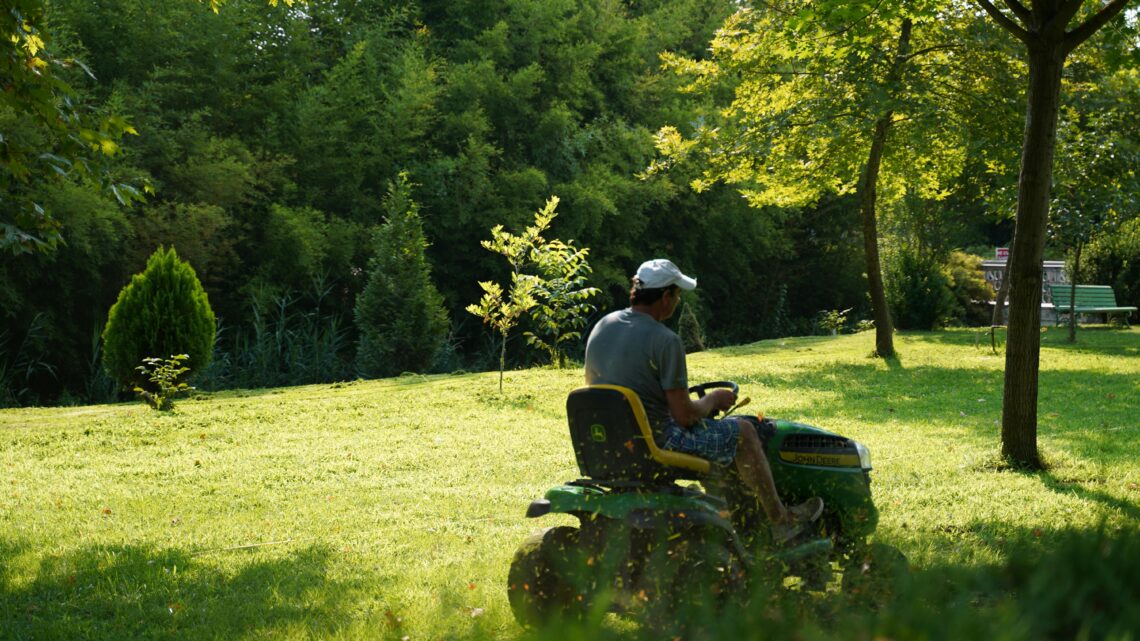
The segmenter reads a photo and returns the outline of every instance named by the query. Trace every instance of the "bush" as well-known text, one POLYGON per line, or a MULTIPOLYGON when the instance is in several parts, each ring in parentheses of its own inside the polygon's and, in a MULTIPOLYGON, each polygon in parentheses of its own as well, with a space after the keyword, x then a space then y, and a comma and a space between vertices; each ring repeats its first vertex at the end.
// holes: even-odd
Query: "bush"
POLYGON ((705 339, 703 330, 699 320, 693 310, 691 305, 685 305, 682 309, 678 323, 678 333, 681 337, 685 348, 686 353, 691 353, 700 352, 705 350, 705 339))
POLYGON ((1140 306, 1140 217, 1124 224, 1117 232, 1100 236, 1087 246, 1082 257, 1081 280, 1089 284, 1103 284, 1112 286, 1115 292, 1118 304, 1124 306, 1140 306))
POLYGON ((369 264, 368 282, 356 302, 355 319, 360 335, 356 361, 359 372, 366 376, 392 376, 407 372, 423 372, 431 366, 433 357, 443 343, 450 326, 442 297, 430 280, 430 268, 425 255, 426 244, 417 205, 410 197, 410 186, 403 174, 397 182, 391 186, 384 204, 388 214, 385 223, 376 231, 374 242, 374 253, 369 264))
POLYGON ((959 251, 954 251, 948 256, 944 269, 950 280, 950 287, 956 302, 952 320, 970 326, 989 326, 992 319, 992 307, 986 303, 994 299, 995 293, 992 287, 986 282, 982 266, 982 258, 959 251))
POLYGON ((892 252, 887 259, 885 268, 886 296, 896 328, 904 330, 930 330, 940 328, 955 316, 957 304, 951 287, 952 283, 937 258, 914 247, 905 247, 892 252))
POLYGON ((179 259, 174 248, 166 249, 160 246, 148 260, 144 271, 132 277, 131 282, 123 288, 110 310, 103 334, 104 346, 103 364, 109 375, 127 389, 138 387, 154 392, 153 385, 137 368, 149 357, 167 357, 173 354, 187 354, 187 378, 207 366, 211 360, 215 336, 215 318, 206 294, 193 269, 188 263, 179 259))

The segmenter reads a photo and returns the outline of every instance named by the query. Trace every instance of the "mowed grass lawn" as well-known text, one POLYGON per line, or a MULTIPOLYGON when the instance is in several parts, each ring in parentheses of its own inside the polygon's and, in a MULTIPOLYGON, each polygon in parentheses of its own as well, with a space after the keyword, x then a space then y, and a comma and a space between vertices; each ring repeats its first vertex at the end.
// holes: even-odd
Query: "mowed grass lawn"
MULTIPOLYGON (((523 510, 549 487, 577 476, 563 415, 565 394, 581 383, 581 370, 540 369, 507 373, 505 394, 498 393, 497 373, 420 377, 208 395, 180 400, 174 413, 159 414, 138 403, 90 407, 0 410, 0 639, 216 638, 225 639, 520 638, 505 596, 506 573, 516 545, 542 526, 573 522, 556 516, 527 521, 523 510)), ((690 356, 690 380, 734 379, 765 415, 805 421, 860 440, 873 451, 873 490, 882 514, 878 537, 904 551, 916 573, 941 567, 968 570, 1002 563, 1016 546, 1048 546, 1065 530, 1138 525, 1140 513, 1140 331, 1088 328, 1074 346, 1064 342, 1064 331, 1045 331, 1041 359, 1039 442, 1050 469, 1033 475, 1006 469, 998 458, 1004 357, 991 353, 987 337, 970 330, 898 335, 899 361, 870 359, 872 334, 774 340, 690 356)))

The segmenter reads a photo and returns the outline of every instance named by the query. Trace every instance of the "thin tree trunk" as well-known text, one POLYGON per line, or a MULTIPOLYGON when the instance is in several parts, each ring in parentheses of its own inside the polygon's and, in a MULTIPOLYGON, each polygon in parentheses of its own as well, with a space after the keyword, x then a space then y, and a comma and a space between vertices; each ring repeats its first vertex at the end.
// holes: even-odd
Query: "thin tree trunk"
POLYGON ((500 395, 503 393, 503 383, 505 367, 505 353, 507 337, 506 332, 502 336, 500 356, 500 365, 499 388, 500 395))
POLYGON ((1002 274, 1001 283, 998 289, 995 304, 995 309, 992 316, 991 323, 993 327, 1005 325, 1004 307, 1007 300, 1010 286, 1009 279, 1010 271, 1010 267, 1012 263, 1012 246, 1010 251, 1006 258, 1006 261, 1002 269, 1002 274))
POLYGON ((878 245, 876 206, 877 195, 876 184, 887 134, 890 127, 890 120, 893 114, 889 112, 876 123, 874 136, 859 196, 868 284, 876 330, 876 343, 875 352, 878 357, 889 358, 895 355, 893 343, 893 324, 886 298, 878 245))
POLYGON ((1070 294, 1069 325, 1068 342, 1072 343, 1076 343, 1076 324, 1075 299, 1076 291, 1079 275, 1080 262, 1083 245, 1080 241, 1077 241, 1075 249, 1074 266, 1071 281, 1070 294))
POLYGON ((1029 84, 1024 145, 1019 183, 1017 226, 1009 267, 1010 293, 1010 319, 1008 325, 1002 425, 1002 454, 1014 464, 1040 469, 1041 463, 1037 446, 1037 420, 1042 262, 1048 213, 1064 51, 1061 43, 1042 38, 1029 45, 1029 84))
MULTIPOLYGON (((1009 254, 1007 255, 1005 264, 1002 269, 1002 274, 1001 283, 998 289, 994 310, 991 321, 991 346, 994 352, 997 353, 996 328, 1005 325, 1005 306, 1010 286, 1010 267, 1012 263, 1012 242, 1009 254)), ((1014 235, 1016 238, 1016 225, 1014 235)))
MULTIPOLYGON (((895 355, 893 343, 893 324, 885 294, 878 243, 876 207, 877 195, 877 183, 887 138, 893 122, 893 109, 888 109, 875 123, 871 147, 859 184, 859 199, 869 290, 876 330, 876 355, 881 358, 889 358, 895 355)), ((887 79, 888 88, 897 82, 909 51, 912 22, 909 18, 902 22, 896 55, 887 79)))

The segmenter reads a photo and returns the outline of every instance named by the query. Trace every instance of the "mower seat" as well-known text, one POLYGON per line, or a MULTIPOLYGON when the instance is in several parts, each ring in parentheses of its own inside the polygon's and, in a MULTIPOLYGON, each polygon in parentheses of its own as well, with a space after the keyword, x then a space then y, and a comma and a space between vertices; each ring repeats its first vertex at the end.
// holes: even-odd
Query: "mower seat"
POLYGON ((709 461, 692 455, 661 449, 656 443, 642 403, 636 393, 628 388, 614 385, 594 385, 575 389, 567 398, 567 414, 575 455, 581 474, 595 482, 616 484, 671 483, 678 479, 700 479, 709 474, 711 466, 709 461))

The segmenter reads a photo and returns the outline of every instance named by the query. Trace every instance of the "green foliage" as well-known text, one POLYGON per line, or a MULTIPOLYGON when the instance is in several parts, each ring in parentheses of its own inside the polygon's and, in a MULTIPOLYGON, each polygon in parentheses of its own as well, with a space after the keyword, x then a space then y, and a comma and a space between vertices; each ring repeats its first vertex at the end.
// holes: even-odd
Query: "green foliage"
POLYGON ((986 283, 981 267, 981 258, 956 251, 943 254, 907 244, 888 253, 887 268, 887 294, 899 329, 931 330, 954 324, 976 326, 989 324, 992 310, 986 303, 994 298, 993 289, 986 283))
POLYGON ((852 307, 842 310, 824 310, 820 312, 817 321, 819 328, 831 336, 835 336, 844 328, 847 323, 847 316, 852 311, 852 307))
POLYGON ((37 378, 42 376, 55 377, 56 372, 46 348, 45 317, 41 314, 36 314, 25 332, 18 339, 9 328, 0 329, 0 408, 29 403, 36 401, 34 387, 37 378))
POLYGON ((546 352, 555 366, 564 367, 566 359, 566 343, 581 339, 581 330, 586 324, 588 316, 597 308, 587 301, 600 291, 587 285, 592 270, 587 260, 588 248, 576 248, 571 244, 556 239, 533 246, 530 257, 538 273, 533 294, 537 305, 528 311, 535 331, 523 333, 528 343, 546 352))
POLYGON ((917 247, 903 246, 888 254, 885 268, 886 294, 895 324, 899 329, 928 330, 944 327, 954 316, 956 303, 951 287, 951 282, 937 257, 917 247))
POLYGON ((151 391, 137 386, 133 390, 153 409, 157 411, 169 411, 173 409, 175 396, 194 389, 184 381, 178 380, 191 370, 183 364, 190 357, 186 354, 177 354, 165 359, 157 357, 150 357, 142 359, 144 364, 137 367, 138 372, 149 382, 151 391))
POLYGON ((682 340, 687 354, 692 353, 700 352, 705 350, 705 336, 699 320, 690 305, 685 305, 682 309, 678 323, 678 333, 682 340))
POLYGON ((215 339, 215 317, 203 288, 190 264, 179 259, 175 249, 159 247, 149 259, 143 272, 136 274, 120 293, 118 299, 110 309, 103 333, 104 352, 103 363, 109 375, 126 388, 142 387, 153 393, 157 391, 146 376, 140 376, 137 364, 155 353, 183 354, 187 356, 185 365, 190 372, 199 372, 211 361, 215 339))
POLYGON ((579 248, 557 239, 548 240, 543 236, 556 216, 559 197, 550 197, 542 209, 535 212, 533 225, 528 226, 522 234, 514 235, 498 225, 491 229, 492 239, 481 241, 483 248, 505 257, 511 268, 509 290, 492 281, 479 282, 484 293, 479 302, 466 307, 468 312, 479 317, 501 336, 500 361, 500 380, 505 369, 506 342, 510 331, 529 313, 536 331, 525 333, 528 344, 546 351, 555 366, 562 367, 566 359, 565 343, 580 338, 587 316, 596 308, 588 302, 599 290, 586 285, 592 270, 587 260, 589 248, 579 248))
POLYGON ((124 117, 102 115, 90 108, 67 80, 68 70, 77 67, 90 75, 90 70, 74 58, 60 56, 51 44, 45 29, 49 21, 46 3, 41 0, 10 0, 0 11, 0 76, 5 88, 0 94, 0 121, 18 122, 19 131, 14 134, 9 122, 5 122, 0 140, 5 152, 0 156, 0 252, 17 254, 55 249, 62 238, 60 223, 44 205, 28 195, 47 185, 66 179, 90 180, 103 186, 123 204, 139 199, 142 195, 132 186, 116 181, 106 160, 119 153, 123 135, 138 133, 124 117))
POLYGON ((986 282, 982 266, 982 258, 959 251, 951 251, 942 267, 950 282, 950 287, 956 302, 955 311, 951 318, 951 322, 973 326, 982 326, 989 325, 992 319, 992 308, 988 303, 993 300, 996 294, 993 288, 986 282))
POLYGON ((953 39, 951 15, 932 18, 940 8, 924 2, 875 7, 843 2, 797 2, 786 3, 779 8, 743 7, 728 19, 711 44, 711 58, 699 60, 666 53, 664 63, 688 82, 685 90, 729 104, 694 127, 666 126, 658 131, 656 142, 662 158, 653 165, 654 172, 697 156, 703 173, 690 184, 701 190, 720 180, 737 186, 753 204, 804 205, 825 195, 854 193, 868 157, 876 122, 885 114, 897 121, 923 119, 923 127, 898 127, 885 151, 883 171, 877 182, 878 197, 887 203, 900 199, 908 186, 936 198, 961 169, 964 158, 962 133, 937 93, 963 61, 952 58, 969 53, 967 48, 946 45, 953 39), (909 54, 893 63, 904 23, 915 23, 909 54))
POLYGON ((375 232, 373 256, 369 263, 368 282, 356 301, 355 319, 360 335, 356 360, 358 371, 365 376, 392 376, 407 372, 422 372, 427 370, 446 336, 449 324, 442 298, 431 281, 431 268, 424 254, 427 247, 417 204, 411 197, 411 186, 405 174, 401 174, 397 182, 391 184, 385 203, 387 214, 384 224, 375 232))
POLYGON ((350 379, 355 375, 352 359, 353 345, 351 329, 328 303, 335 285, 316 277, 307 291, 276 294, 262 290, 251 293, 249 300, 253 318, 248 325, 219 328, 215 354, 210 364, 197 380, 202 389, 254 388, 321 383, 350 379))
POLYGON ((484 293, 478 303, 466 306, 466 311, 478 317, 500 335, 501 341, 499 365, 500 379, 499 388, 502 393, 502 380, 505 367, 506 342, 510 332, 520 321, 525 313, 538 304, 536 293, 541 280, 538 276, 524 272, 532 262, 535 253, 548 242, 542 237, 556 214, 555 209, 559 201, 557 197, 552 197, 541 210, 535 212, 534 223, 517 236, 504 230, 503 225, 496 225, 491 230, 492 239, 480 242, 485 249, 501 255, 506 259, 510 267, 510 284, 507 290, 494 281, 478 281, 484 293))
POLYGON ((1085 255, 1085 267, 1082 271, 1085 275, 1084 282, 1092 284, 1106 284, 1112 286, 1117 297, 1117 302, 1121 305, 1140 307, 1140 219, 1134 219, 1123 224, 1116 233, 1103 235, 1093 240, 1087 248, 1085 255))

